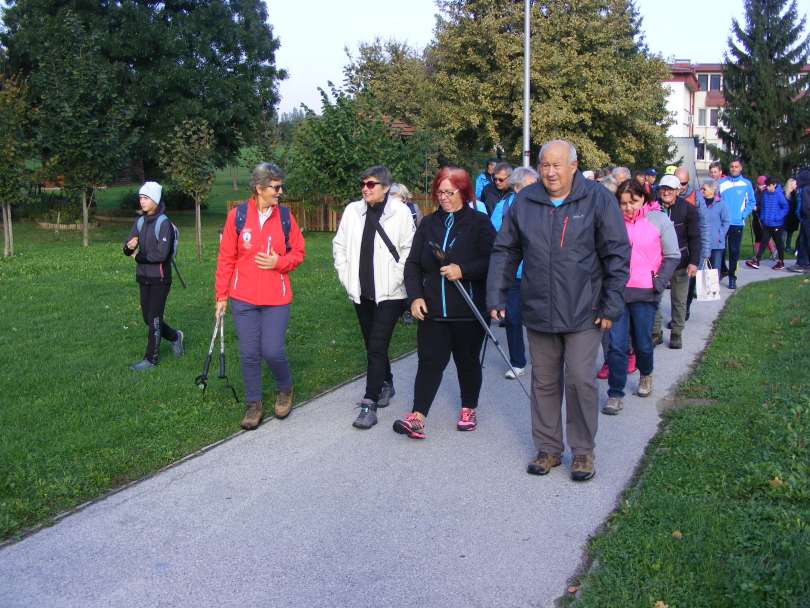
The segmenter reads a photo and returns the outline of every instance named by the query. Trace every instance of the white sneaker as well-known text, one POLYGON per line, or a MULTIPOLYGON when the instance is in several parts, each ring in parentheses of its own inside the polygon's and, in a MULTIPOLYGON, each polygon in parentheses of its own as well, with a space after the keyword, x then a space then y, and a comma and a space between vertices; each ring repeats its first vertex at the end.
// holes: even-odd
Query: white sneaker
POLYGON ((519 376, 523 376, 525 373, 525 367, 515 367, 514 372, 510 369, 505 372, 504 377, 507 379, 515 379, 519 376))

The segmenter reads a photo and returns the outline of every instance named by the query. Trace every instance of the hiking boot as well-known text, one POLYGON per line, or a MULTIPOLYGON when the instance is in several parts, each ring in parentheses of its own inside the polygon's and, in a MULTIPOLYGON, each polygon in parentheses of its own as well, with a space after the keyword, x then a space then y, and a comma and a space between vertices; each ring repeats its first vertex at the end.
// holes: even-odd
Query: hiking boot
POLYGON ((415 412, 412 412, 403 419, 396 420, 393 424, 393 430, 399 434, 404 434, 413 439, 422 439, 426 438, 425 429, 424 418, 415 412))
POLYGON ((675 333, 670 333, 669 349, 682 349, 682 339, 681 334, 675 333))
POLYGON ((278 391, 276 395, 276 399, 274 407, 274 414, 276 418, 283 419, 287 417, 291 412, 293 401, 293 389, 292 386, 288 392, 278 391))
POLYGON ((654 347, 663 343, 663 334, 661 333, 653 333, 652 336, 652 341, 653 347, 654 347))
POLYGON ((609 397, 606 405, 601 410, 603 414, 610 415, 617 415, 622 411, 623 407, 623 402, 621 398, 615 397, 609 397))
POLYGON ((633 353, 628 354, 627 373, 631 374, 637 371, 636 355, 633 353))
POLYGON ((180 357, 184 355, 184 334, 181 330, 176 330, 177 336, 175 341, 171 343, 171 348, 173 353, 175 357, 180 357))
POLYGON ((648 397, 652 393, 653 387, 653 379, 651 374, 649 375, 641 375, 639 381, 637 392, 638 397, 648 397))
POLYGON ((731 290, 736 290, 737 286, 737 281, 736 277, 733 277, 729 276, 728 281, 728 288, 731 290))
POLYGON ((514 373, 512 369, 508 369, 503 376, 507 379, 515 379, 518 377, 525 375, 525 367, 513 367, 514 373))
POLYGON ((759 269, 760 265, 759 266, 759 261, 754 258, 745 261, 746 266, 747 266, 754 269, 759 269))
POLYGON ((133 371, 144 371, 155 367, 155 364, 147 359, 144 359, 140 361, 131 365, 129 369, 133 371))
POLYGON ((457 424, 457 430, 462 431, 474 431, 477 427, 477 423, 476 410, 473 408, 462 407, 460 411, 459 418, 457 424))
POLYGON ((539 450, 534 460, 529 463, 527 469, 527 473, 534 475, 545 475, 549 473, 552 468, 561 465, 561 459, 559 454, 549 454, 541 450, 539 450))
POLYGON ((785 266, 784 262, 780 260, 771 268, 776 271, 782 270, 786 267, 785 266))
POLYGON ((364 398, 358 405, 360 412, 353 424, 354 427, 359 429, 366 430, 377 424, 377 414, 376 416, 377 405, 372 400, 364 398))
POLYGON ((598 372, 596 377, 603 380, 608 378, 609 372, 609 368, 607 363, 604 363, 603 365, 598 372))
POLYGON ((253 430, 257 428, 261 422, 263 413, 263 409, 262 400, 257 401, 246 402, 246 410, 243 418, 240 423, 241 428, 245 430, 253 430))
POLYGON ((395 396, 395 390, 392 382, 385 381, 382 386, 376 405, 381 408, 387 407, 389 405, 391 397, 395 396))
POLYGON ((575 455, 573 459, 571 470, 571 479, 577 482, 586 481, 595 476, 594 459, 593 454, 585 454, 583 455, 575 455))

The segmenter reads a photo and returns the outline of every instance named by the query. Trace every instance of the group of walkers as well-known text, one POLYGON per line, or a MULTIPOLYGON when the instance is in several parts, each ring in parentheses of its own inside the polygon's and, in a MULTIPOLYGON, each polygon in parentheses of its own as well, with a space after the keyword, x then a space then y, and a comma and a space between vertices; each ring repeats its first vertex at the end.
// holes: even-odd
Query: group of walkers
MULTIPOLYGON (((656 185, 655 170, 632 175, 622 167, 601 178, 578 171, 577 150, 568 141, 554 140, 541 146, 537 170, 492 161, 474 183, 465 169, 450 166, 439 169, 429 191, 436 211, 424 217, 385 166, 372 166, 359 177, 361 198, 345 207, 333 244, 334 270, 353 305, 367 355, 366 383, 353 426, 366 431, 377 424, 379 408, 387 407, 396 393, 388 352, 393 330, 405 311, 417 322, 417 366, 411 411, 393 422, 394 431, 414 439, 426 438, 426 420, 452 355, 459 383, 458 431, 475 431, 482 379, 480 356, 490 320, 506 327, 510 366, 505 378, 518 379, 528 366, 523 335, 526 327, 531 364, 531 420, 536 454, 526 467, 529 474, 544 475, 560 464, 563 451, 563 395, 566 403, 565 433, 573 456, 571 478, 581 482, 595 475, 594 451, 600 404, 596 370, 600 348, 604 351, 608 397, 603 414, 620 413, 629 372, 641 371, 636 393, 644 398, 653 392, 653 347, 662 341, 658 304, 668 285, 672 298, 669 347, 679 349, 697 269, 722 266, 728 248, 728 287, 734 289, 744 219, 758 206, 765 228, 754 262, 758 263, 769 240, 781 238, 772 208, 782 209, 784 194, 774 180, 767 180, 760 204, 738 161, 731 163, 730 176, 703 180, 699 195, 690 188, 688 172, 673 166, 656 185)), ((222 236, 216 270, 215 315, 221 318, 230 303, 238 339, 246 405, 241 427, 254 430, 263 419, 261 365, 265 360, 276 382, 275 416, 286 418, 293 404, 293 384, 284 344, 293 293, 289 275, 305 259, 304 237, 289 209, 279 206, 285 176, 278 166, 262 162, 251 174, 251 198, 229 212, 222 236)), ((171 277, 167 252, 174 234, 154 227, 162 213, 159 185, 148 181, 140 191, 145 222, 137 221, 124 252, 136 258, 145 320, 150 327, 148 354, 134 369, 146 369, 156 363, 160 336, 169 340, 176 355, 183 353, 183 334, 166 325, 162 317, 171 277)), ((798 243, 806 268, 810 210, 810 174, 797 176, 800 223, 798 243)))

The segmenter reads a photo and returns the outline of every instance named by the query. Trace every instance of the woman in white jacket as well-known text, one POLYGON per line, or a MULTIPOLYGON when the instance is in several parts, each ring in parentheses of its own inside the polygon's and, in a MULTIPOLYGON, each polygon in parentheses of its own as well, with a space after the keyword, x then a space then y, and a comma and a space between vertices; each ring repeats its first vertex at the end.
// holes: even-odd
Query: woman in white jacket
POLYGON ((372 166, 363 173, 360 180, 362 199, 351 203, 344 210, 333 244, 334 265, 340 281, 354 304, 367 353, 367 376, 365 394, 359 405, 361 411, 353 424, 356 428, 369 429, 377 423, 376 408, 387 406, 395 393, 388 354, 389 343, 397 321, 405 307, 406 293, 403 282, 404 264, 409 253, 415 229, 410 210, 403 204, 388 204, 388 196, 392 180, 390 172, 385 166, 372 166))

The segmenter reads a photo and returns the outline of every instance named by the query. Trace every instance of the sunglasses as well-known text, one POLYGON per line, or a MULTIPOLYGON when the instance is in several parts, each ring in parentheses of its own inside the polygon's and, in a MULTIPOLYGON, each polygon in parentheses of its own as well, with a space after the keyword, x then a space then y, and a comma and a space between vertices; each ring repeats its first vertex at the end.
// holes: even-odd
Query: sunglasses
POLYGON ((381 182, 377 182, 368 180, 370 181, 361 181, 360 184, 361 189, 366 188, 370 190, 381 184, 381 182))
POLYGON ((508 178, 500 178, 496 177, 495 176, 494 181, 500 183, 504 182, 508 180, 508 178))
POLYGON ((680 182, 681 187, 685 187, 689 185, 687 184, 690 182, 680 182))

